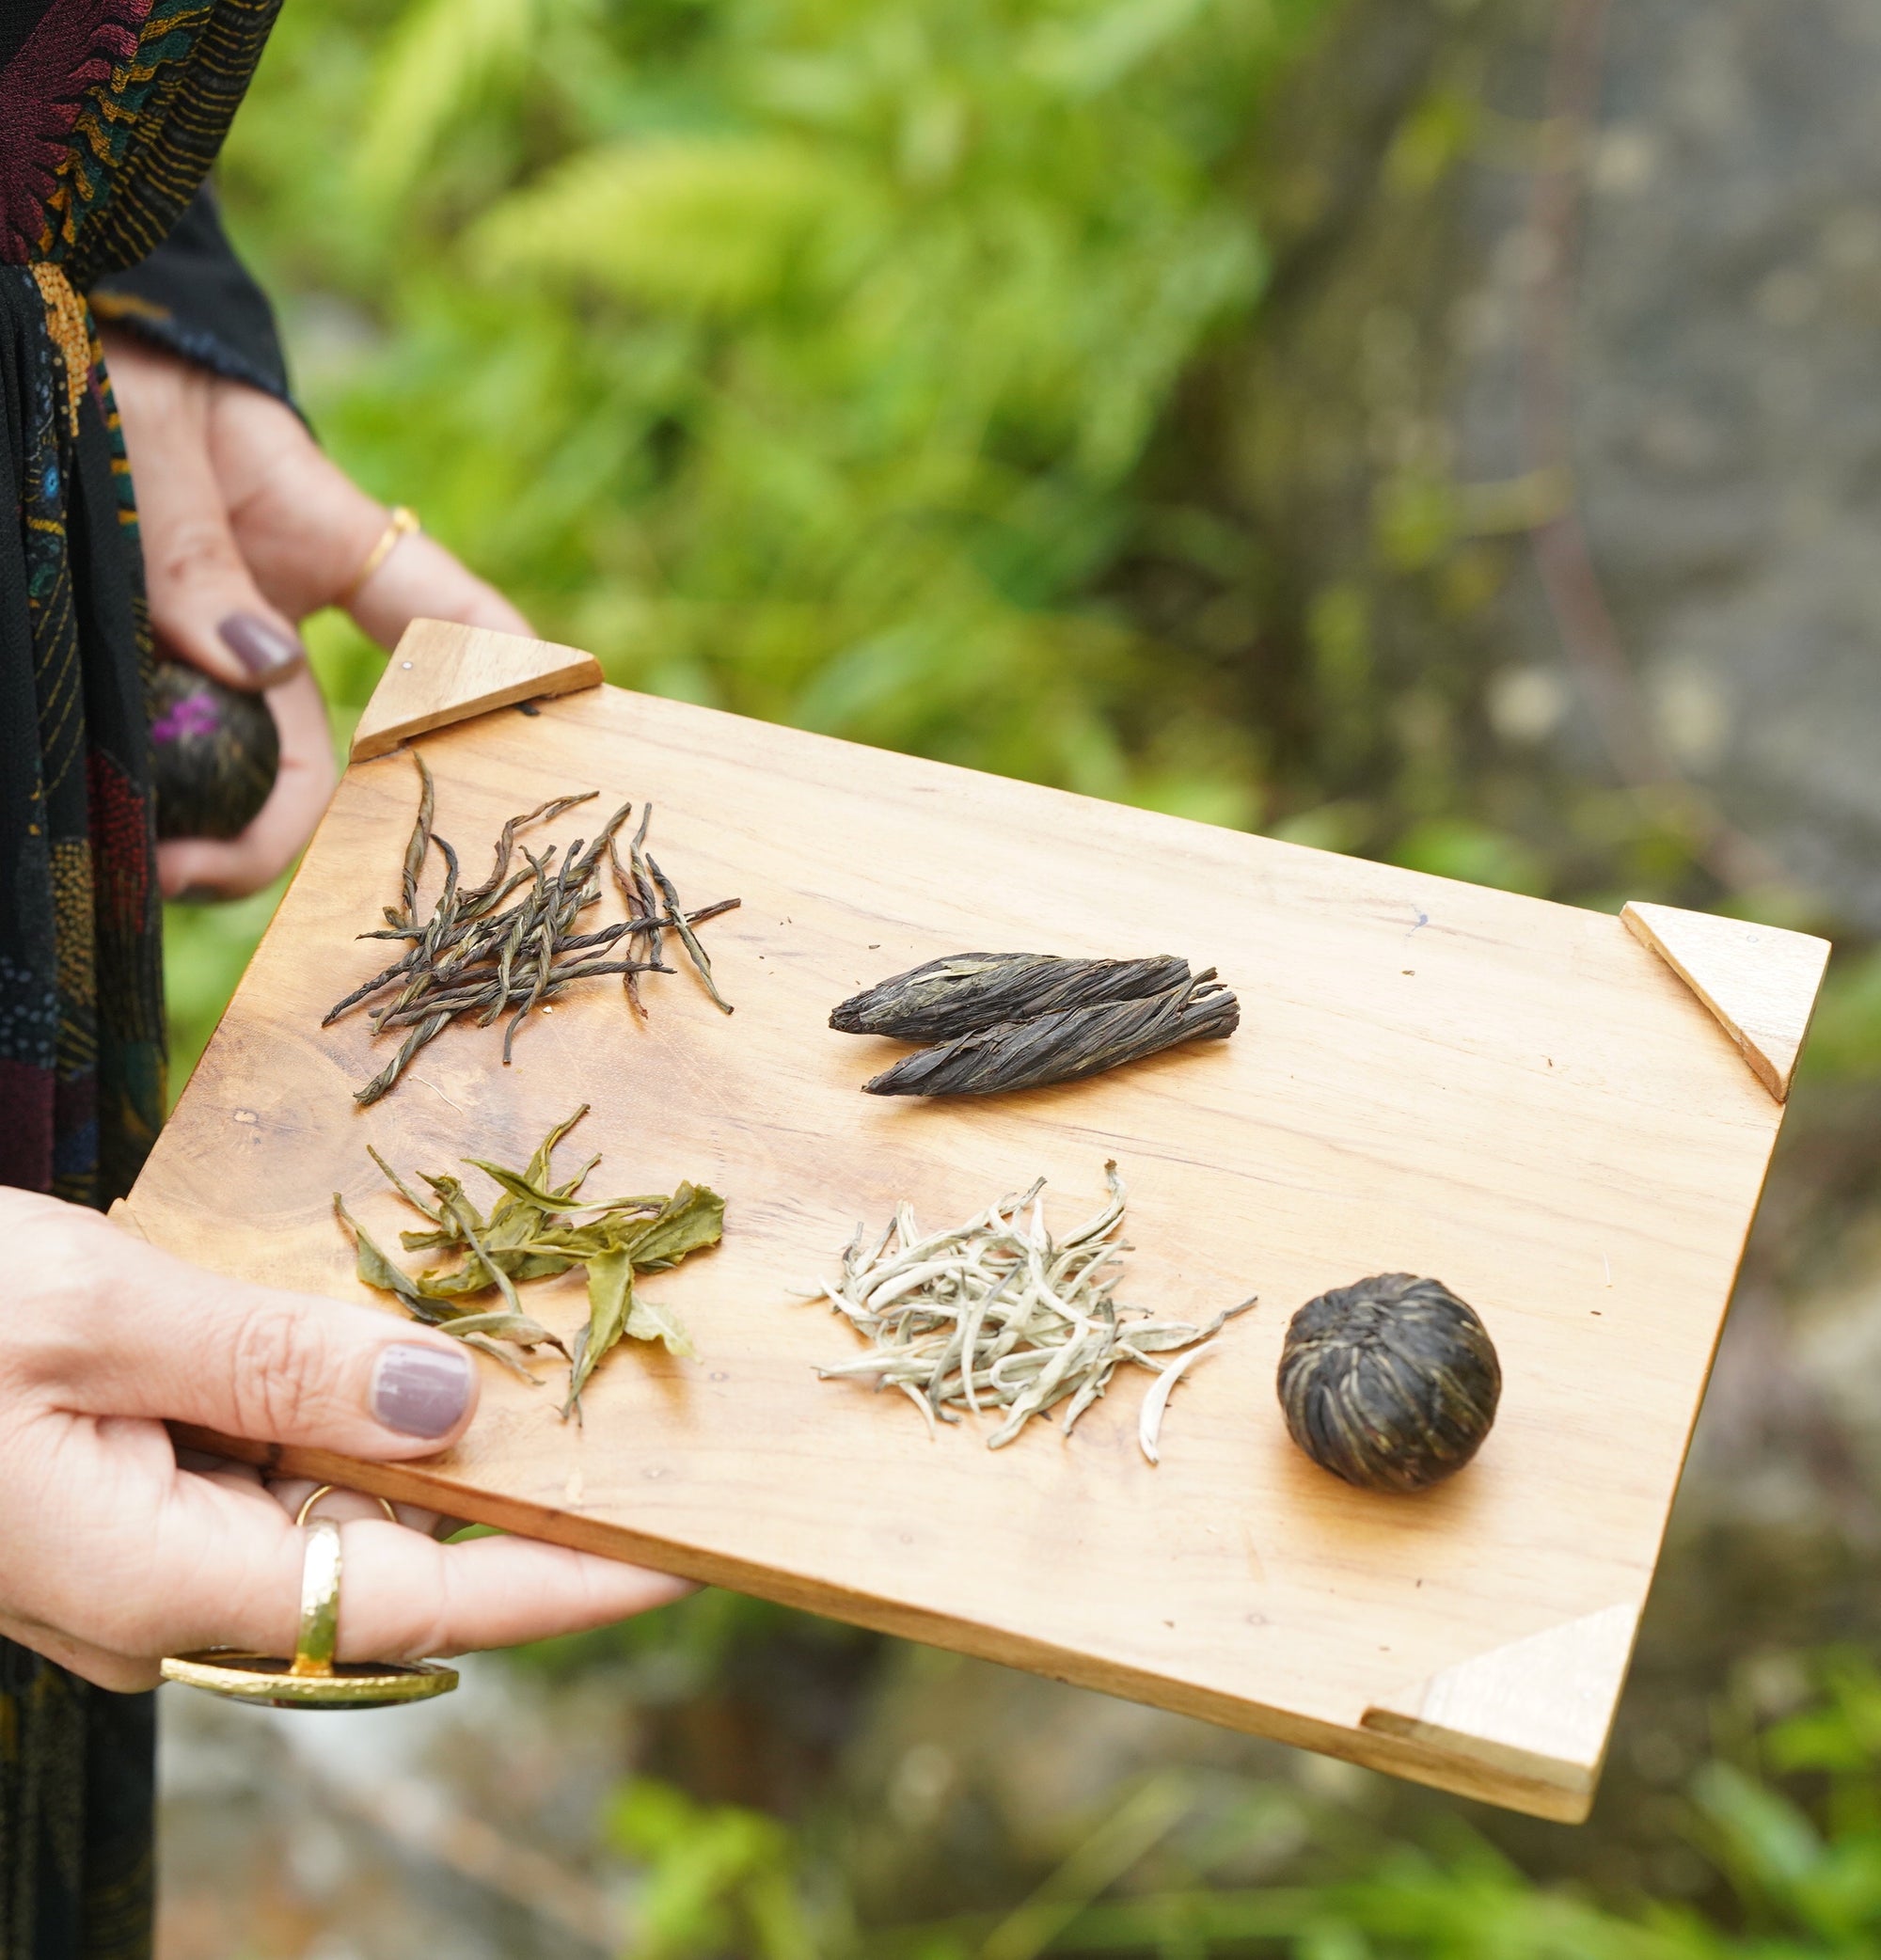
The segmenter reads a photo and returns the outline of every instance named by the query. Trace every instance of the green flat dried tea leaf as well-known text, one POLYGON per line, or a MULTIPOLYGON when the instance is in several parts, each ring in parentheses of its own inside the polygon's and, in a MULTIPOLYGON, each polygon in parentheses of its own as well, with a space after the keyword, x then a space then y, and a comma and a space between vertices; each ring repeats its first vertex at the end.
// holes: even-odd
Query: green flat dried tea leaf
POLYGON ((526 1250, 509 1256, 515 1259, 513 1265, 506 1257, 505 1263, 513 1278, 519 1284, 537 1279, 556 1276, 568 1271, 577 1262, 569 1257, 526 1250))
POLYGON ((632 1260, 624 1253, 602 1253, 588 1263, 588 1284, 591 1306, 590 1320, 577 1345, 564 1415, 578 1405, 578 1396, 596 1365, 620 1340, 632 1306, 632 1260))
POLYGON ((567 1351, 559 1338, 528 1315, 501 1311, 459 1316, 445 1324, 446 1330, 461 1337, 479 1333, 524 1346, 547 1345, 566 1355, 567 1351))
POLYGON ((636 1234, 632 1241, 633 1264, 644 1271, 654 1262, 673 1263, 689 1253, 719 1242, 722 1235, 724 1200, 709 1189, 682 1182, 658 1214, 636 1234))
POLYGON ((441 1250, 460 1246, 465 1242, 460 1232, 452 1228, 427 1232, 401 1231, 400 1238, 402 1245, 406 1251, 441 1250))
POLYGON ((385 1161, 375 1149, 369 1146, 368 1154, 400 1195, 416 1209, 438 1225, 443 1225, 445 1222, 438 1209, 424 1203, 385 1161))
POLYGON ((624 1331, 627 1338, 644 1341, 659 1340, 669 1352, 684 1358, 697 1359, 696 1351, 683 1324, 669 1307, 660 1303, 650 1302, 637 1295, 633 1297, 624 1331))
POLYGON ((518 1174, 477 1158, 462 1160, 489 1176, 509 1196, 546 1212, 557 1210, 592 1210, 609 1211, 629 1209, 655 1209, 666 1202, 661 1194, 630 1195, 603 1201, 580 1200, 544 1188, 518 1174))
POLYGON ((468 1198, 460 1180, 450 1176, 435 1176, 420 1173, 422 1179, 437 1196, 447 1223, 454 1225, 466 1235, 482 1232, 485 1223, 481 1213, 468 1198))
POLYGON ((446 1271, 426 1272, 412 1283, 417 1295, 427 1301, 450 1301, 489 1290, 494 1283, 480 1262, 474 1260, 463 1266, 446 1271))
POLYGON ((526 1250, 532 1254, 551 1254, 563 1256, 572 1262, 588 1260, 604 1253, 620 1249, 605 1225, 592 1225, 584 1227, 554 1226, 542 1229, 526 1243, 526 1250))
MULTIPOLYGON (((532 1373, 511 1348, 482 1334, 471 1332, 461 1336, 466 1344, 476 1348, 533 1386, 541 1385, 541 1378, 532 1373)), ((443 1330, 448 1333, 453 1331, 448 1323, 443 1330)))
POLYGON ((337 1217, 355 1241, 356 1275, 361 1282, 379 1290, 389 1291, 415 1306, 420 1297, 418 1284, 387 1257, 349 1212, 340 1193, 333 1193, 333 1203, 337 1217))
POLYGON ((552 1129, 531 1157, 525 1175, 527 1181, 539 1186, 546 1184, 550 1175, 553 1150, 589 1113, 591 1105, 584 1102, 566 1119, 552 1129))

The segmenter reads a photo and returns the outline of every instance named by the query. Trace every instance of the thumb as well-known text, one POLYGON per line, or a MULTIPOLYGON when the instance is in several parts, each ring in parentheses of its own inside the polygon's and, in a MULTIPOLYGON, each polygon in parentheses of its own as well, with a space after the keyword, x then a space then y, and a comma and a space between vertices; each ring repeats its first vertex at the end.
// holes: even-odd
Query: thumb
POLYGON ((324 1448, 353 1456, 390 1461, 434 1453, 463 1434, 477 1402, 478 1383, 470 1351, 454 1340, 371 1307, 248 1285, 190 1265, 100 1222, 83 1255, 87 1279, 77 1312, 63 1286, 41 1347, 41 1374, 58 1405, 78 1414, 178 1419, 240 1437, 324 1448))

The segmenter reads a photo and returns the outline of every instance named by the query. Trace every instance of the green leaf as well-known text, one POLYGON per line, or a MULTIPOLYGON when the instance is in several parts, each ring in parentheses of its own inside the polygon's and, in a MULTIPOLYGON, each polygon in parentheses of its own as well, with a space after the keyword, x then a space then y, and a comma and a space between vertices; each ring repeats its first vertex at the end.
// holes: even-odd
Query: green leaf
POLYGON ((667 1202, 661 1194, 630 1195, 604 1201, 577 1201, 542 1187, 523 1176, 480 1159, 465 1159, 466 1162, 485 1173, 511 1197, 545 1213, 564 1209, 610 1211, 626 1209, 655 1209, 667 1202))
POLYGON ((579 1394, 598 1363, 620 1340, 632 1306, 632 1261, 625 1253, 602 1253, 588 1263, 590 1319, 577 1350, 564 1413, 578 1406, 579 1394))
POLYGON ((635 1293, 624 1326, 624 1336, 635 1340, 662 1342, 670 1353, 688 1359, 697 1359, 697 1352, 684 1326, 673 1312, 662 1303, 650 1302, 635 1293))
POLYGON ((421 1296, 421 1286, 387 1257, 348 1210, 340 1193, 334 1192, 333 1204, 337 1217, 356 1241, 356 1274, 362 1283, 376 1289, 393 1293, 413 1306, 418 1306, 421 1296))
POLYGON ((538 1187, 546 1187, 551 1172, 551 1162, 554 1149, 589 1112, 591 1105, 584 1102, 566 1119, 552 1129, 542 1144, 532 1155, 525 1175, 526 1182, 538 1187))
POLYGON ((709 1189, 683 1182, 656 1217, 635 1233, 630 1242, 634 1265, 643 1271, 657 1263, 670 1266, 694 1251, 718 1243, 721 1238, 724 1200, 709 1189))
POLYGON ((444 1324, 446 1331, 461 1337, 475 1332, 525 1346, 548 1345, 566 1354, 566 1351, 560 1339, 528 1315, 508 1311, 459 1315, 444 1324))

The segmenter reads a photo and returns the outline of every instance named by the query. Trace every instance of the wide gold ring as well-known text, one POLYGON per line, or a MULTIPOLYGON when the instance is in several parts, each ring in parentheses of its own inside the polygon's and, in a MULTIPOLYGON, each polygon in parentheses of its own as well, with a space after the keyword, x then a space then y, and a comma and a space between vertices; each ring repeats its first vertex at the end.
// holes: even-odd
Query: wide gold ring
MULTIPOLYGON (((295 1522, 306 1530, 298 1637, 291 1660, 238 1649, 216 1648, 163 1659, 162 1677, 233 1699, 277 1707, 339 1709, 384 1706, 433 1698, 457 1687, 457 1670, 434 1662, 340 1662, 336 1660, 342 1566, 340 1530, 333 1519, 308 1516, 314 1505, 335 1487, 324 1484, 303 1503, 295 1522)), ((388 1518, 397 1523, 391 1505, 380 1498, 388 1518)))

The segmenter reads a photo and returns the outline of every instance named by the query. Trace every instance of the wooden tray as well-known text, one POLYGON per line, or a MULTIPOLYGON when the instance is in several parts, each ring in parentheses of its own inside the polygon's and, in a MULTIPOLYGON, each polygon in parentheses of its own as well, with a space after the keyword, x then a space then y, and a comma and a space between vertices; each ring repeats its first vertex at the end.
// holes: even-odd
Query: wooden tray
MULTIPOLYGON (((245 1455, 1187 1712, 1559 1820, 1584 1816, 1826 946, 1800 936, 1648 908, 1622 921, 604 688, 586 655, 424 624, 406 638, 362 727, 356 755, 423 729, 441 829, 474 864, 507 815, 570 788, 654 801, 654 846, 690 903, 742 896, 708 939, 735 1018, 722 1019, 688 974, 647 982, 651 1024, 636 1025, 611 979, 530 1023, 505 1070, 497 1030, 451 1029, 388 1099, 362 1114, 350 1094, 387 1056, 357 1017, 322 1032, 321 1012, 384 957, 354 938, 392 897, 417 791, 406 753, 356 760, 129 1204, 150 1240, 221 1271, 341 1298, 363 1297, 329 1205, 336 1187, 382 1241, 407 1221, 365 1155, 369 1142, 403 1169, 444 1170, 470 1153, 519 1162, 553 1120, 592 1100, 579 1142, 622 1189, 708 1181, 729 1200, 723 1247, 648 1284, 693 1330, 699 1363, 624 1347, 594 1377, 583 1430, 493 1365, 465 1446, 424 1463, 384 1467, 235 1444, 245 1455), (1128 1298, 1188 1319, 1261 1294, 1171 1402, 1158 1469, 1137 1451, 1139 1378, 1119 1383, 1068 1441, 1042 1422, 997 1455, 970 1426, 929 1437, 906 1401, 813 1375, 858 1350, 848 1326, 794 1290, 829 1271, 856 1226, 909 1197, 925 1222, 950 1223, 1043 1173, 1055 1223, 1094 1209, 1112 1156, 1130 1185, 1128 1298), (1179 955, 1219 966, 1243 1004, 1240 1034, 1069 1088, 944 1105, 862 1097, 859 1083, 898 1048, 830 1032, 829 1007, 857 988, 942 953, 966 949, 1179 955), (1415 1498, 1360 1494, 1312 1465, 1287 1440, 1272 1384, 1288 1317, 1323 1288, 1387 1269, 1437 1274, 1483 1313, 1506 1369, 1500 1420, 1474 1466, 1415 1498), (528 714, 488 703, 574 687, 528 714)), ((532 1311, 572 1332, 586 1303, 565 1281, 533 1291, 532 1311)))

